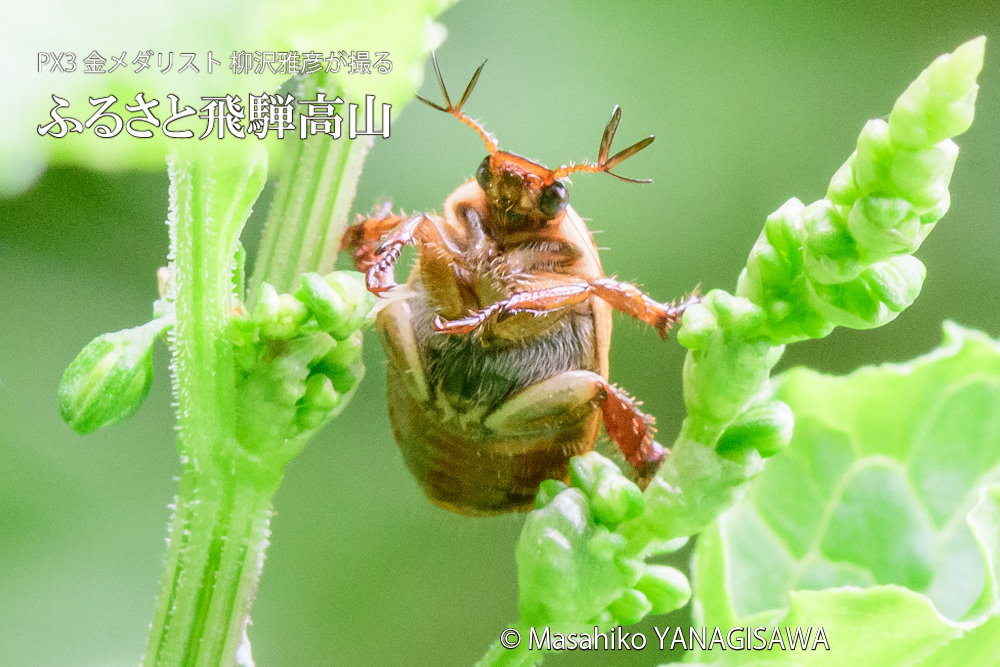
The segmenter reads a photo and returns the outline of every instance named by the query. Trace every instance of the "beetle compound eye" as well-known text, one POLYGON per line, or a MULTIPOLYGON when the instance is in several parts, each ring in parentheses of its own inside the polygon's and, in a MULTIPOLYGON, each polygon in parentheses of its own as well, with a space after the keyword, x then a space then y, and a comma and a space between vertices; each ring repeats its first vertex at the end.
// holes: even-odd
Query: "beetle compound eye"
POLYGON ((490 156, 487 156, 480 164, 476 172, 476 179, 480 187, 485 191, 487 191, 489 187, 492 174, 490 170, 490 156))
POLYGON ((566 207, 568 198, 566 189, 560 182, 555 181, 540 193, 538 200, 538 210, 544 215, 548 217, 554 217, 566 207))

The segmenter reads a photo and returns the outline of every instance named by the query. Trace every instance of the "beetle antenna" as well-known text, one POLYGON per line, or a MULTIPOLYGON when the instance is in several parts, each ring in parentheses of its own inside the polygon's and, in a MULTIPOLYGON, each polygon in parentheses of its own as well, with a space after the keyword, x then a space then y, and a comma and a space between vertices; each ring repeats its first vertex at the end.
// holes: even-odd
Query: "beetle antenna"
POLYGON ((434 103, 419 95, 415 97, 435 109, 451 114, 463 123, 475 130, 484 141, 488 150, 491 155, 495 154, 499 149, 497 140, 484 129, 481 124, 462 112, 462 108, 470 96, 487 61, 486 60, 478 67, 467 86, 458 104, 453 105, 447 91, 436 57, 436 53, 432 51, 432 60, 437 80, 443 96, 446 106, 442 107, 441 105, 434 103))
POLYGON ((612 142, 621 118, 621 110, 619 106, 615 105, 610 119, 604 131, 600 145, 598 161, 594 163, 587 163, 578 165, 562 166, 553 173, 553 178, 561 178, 570 174, 578 172, 598 173, 603 172, 623 181, 635 183, 651 183, 653 179, 634 179, 621 176, 610 171, 614 167, 643 149, 654 141, 654 136, 650 136, 615 154, 609 158, 608 156, 612 142))

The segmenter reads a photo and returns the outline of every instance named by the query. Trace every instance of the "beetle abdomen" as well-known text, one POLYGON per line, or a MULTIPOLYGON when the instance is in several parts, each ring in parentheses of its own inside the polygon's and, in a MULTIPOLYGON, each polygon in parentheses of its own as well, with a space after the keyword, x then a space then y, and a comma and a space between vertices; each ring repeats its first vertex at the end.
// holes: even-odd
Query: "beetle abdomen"
POLYGON ((407 393, 398 368, 390 363, 387 376, 389 414, 395 436, 406 464, 430 500, 448 510, 472 516, 483 516, 531 509, 540 483, 546 479, 567 479, 569 458, 592 449, 600 427, 600 411, 595 408, 578 421, 558 429, 517 437, 492 435, 473 424, 461 429, 455 421, 443 421, 407 393))
POLYGON ((519 391, 567 370, 598 370, 595 354, 594 316, 588 305, 567 314, 546 333, 523 342, 499 342, 486 346, 476 337, 444 334, 434 331, 432 324, 435 313, 422 295, 409 299, 413 320, 413 327, 429 388, 451 403, 457 411, 466 411, 478 407, 488 411, 519 391))
MULTIPOLYGON (((386 311, 380 317, 401 318, 396 327, 412 331, 419 354, 421 396, 414 395, 404 374, 415 372, 399 364, 406 355, 389 353, 387 384, 390 419, 405 462, 432 501, 452 511, 473 515, 486 515, 531 509, 539 484, 546 479, 567 479, 569 457, 591 450, 600 430, 601 416, 596 406, 583 405, 572 418, 518 433, 494 433, 482 424, 483 419, 512 396, 549 378, 573 370, 601 371, 595 349, 594 315, 588 303, 568 313, 547 332, 522 343, 507 343, 488 346, 471 336, 456 336, 433 331, 434 312, 420 289, 406 301, 406 307, 386 311)), ((400 344, 391 337, 383 343, 391 346, 400 344)))

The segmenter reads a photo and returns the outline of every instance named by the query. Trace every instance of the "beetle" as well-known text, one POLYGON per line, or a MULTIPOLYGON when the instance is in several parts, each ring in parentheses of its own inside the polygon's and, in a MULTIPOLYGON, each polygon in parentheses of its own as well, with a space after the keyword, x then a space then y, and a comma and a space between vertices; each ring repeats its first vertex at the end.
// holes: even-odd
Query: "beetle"
POLYGON ((592 234, 570 205, 563 179, 575 172, 606 173, 626 182, 649 183, 612 174, 611 169, 652 143, 652 135, 609 157, 610 147, 622 113, 616 105, 602 137, 597 162, 550 169, 527 158, 500 150, 496 139, 462 111, 486 63, 477 68, 458 104, 452 104, 434 54, 432 62, 446 106, 417 97, 433 108, 451 114, 478 133, 489 151, 472 178, 461 185, 445 200, 443 214, 394 215, 386 208, 346 229, 341 248, 353 252, 355 266, 366 274, 367 289, 380 297, 396 287, 392 270, 405 244, 415 245, 419 255, 406 283, 381 304, 376 323, 387 359, 387 389, 390 420, 406 463, 430 500, 446 509, 471 516, 530 510, 543 479, 567 480, 569 458, 594 449, 601 423, 633 469, 636 482, 644 488, 669 452, 654 440, 654 422, 626 392, 609 382, 609 350, 613 309, 652 325, 663 338, 696 296, 679 303, 659 304, 633 285, 604 276, 592 234))

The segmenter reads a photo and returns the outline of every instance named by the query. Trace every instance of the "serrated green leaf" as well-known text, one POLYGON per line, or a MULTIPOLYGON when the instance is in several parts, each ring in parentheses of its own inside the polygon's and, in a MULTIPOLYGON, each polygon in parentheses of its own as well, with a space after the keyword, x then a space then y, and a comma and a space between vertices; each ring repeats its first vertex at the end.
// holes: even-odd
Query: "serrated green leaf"
MULTIPOLYGON (((772 459, 747 496, 700 537, 693 570, 695 625, 733 627, 755 624, 824 629, 832 650, 770 652, 766 659, 776 664, 913 666, 1000 665, 1000 390, 1000 344, 982 334, 947 323, 943 347, 910 363, 862 369, 842 378, 796 368, 776 379, 774 397, 787 403, 796 415, 795 433, 787 449, 772 459)), ((726 665, 759 665, 763 656, 750 652, 714 651, 696 657, 726 665)))

